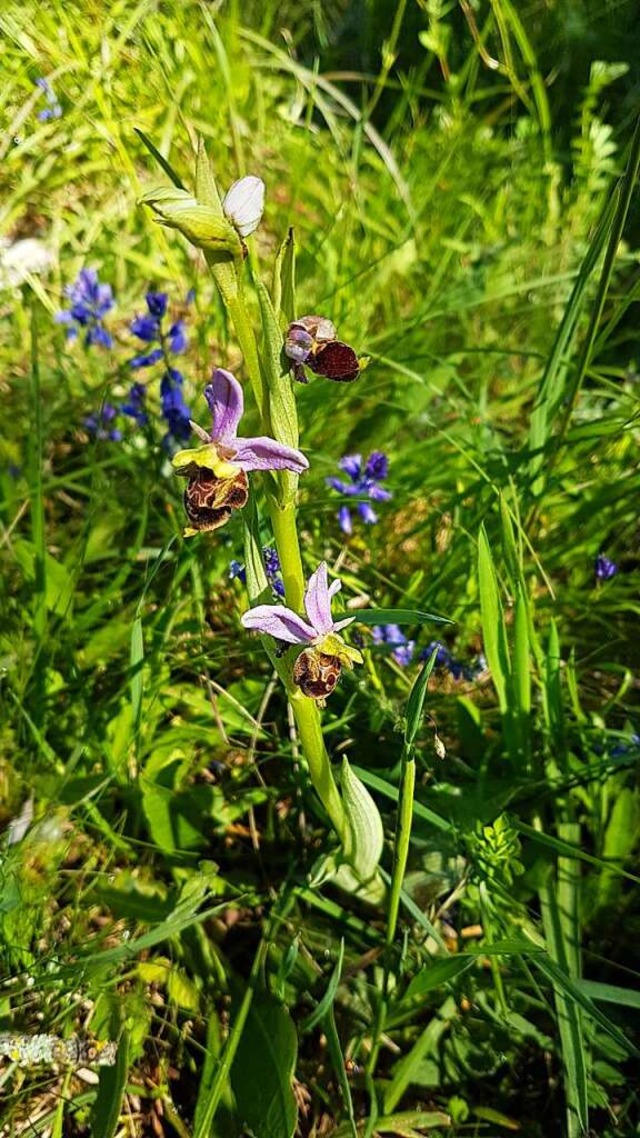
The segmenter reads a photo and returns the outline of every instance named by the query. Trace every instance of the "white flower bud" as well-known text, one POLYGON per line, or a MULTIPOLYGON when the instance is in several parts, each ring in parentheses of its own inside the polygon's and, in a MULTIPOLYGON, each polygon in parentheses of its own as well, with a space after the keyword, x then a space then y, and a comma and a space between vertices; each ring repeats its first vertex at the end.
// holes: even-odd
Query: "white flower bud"
POLYGON ((243 238, 253 233, 259 224, 262 216, 264 206, 265 184, 259 177, 250 175, 240 179, 231 186, 222 203, 225 215, 232 223, 243 238))

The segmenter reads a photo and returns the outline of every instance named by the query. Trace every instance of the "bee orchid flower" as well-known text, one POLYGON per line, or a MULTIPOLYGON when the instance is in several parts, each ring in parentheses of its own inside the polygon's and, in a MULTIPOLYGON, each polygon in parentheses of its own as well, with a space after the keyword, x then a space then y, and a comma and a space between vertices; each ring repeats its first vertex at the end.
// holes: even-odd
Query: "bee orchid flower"
POLYGON ((304 651, 297 657, 293 674, 294 681, 305 695, 321 700, 335 688, 343 665, 353 669, 354 663, 362 663, 362 656, 358 650, 346 645, 339 633, 354 621, 354 616, 334 621, 331 612, 331 601, 341 588, 341 582, 337 579, 329 587, 327 563, 323 561, 309 579, 304 599, 305 619, 284 605, 260 605, 247 611, 240 620, 245 628, 269 635, 288 644, 304 646, 304 651))
POLYGON ((243 389, 233 374, 223 369, 216 369, 212 381, 204 390, 213 420, 210 434, 192 422, 193 428, 204 444, 200 447, 178 451, 173 458, 172 464, 176 473, 189 479, 185 494, 185 507, 193 528, 186 531, 187 536, 199 531, 217 528, 229 519, 232 509, 242 508, 248 499, 247 472, 289 470, 299 474, 308 468, 308 461, 301 452, 266 436, 242 438, 236 434, 244 409, 243 389))

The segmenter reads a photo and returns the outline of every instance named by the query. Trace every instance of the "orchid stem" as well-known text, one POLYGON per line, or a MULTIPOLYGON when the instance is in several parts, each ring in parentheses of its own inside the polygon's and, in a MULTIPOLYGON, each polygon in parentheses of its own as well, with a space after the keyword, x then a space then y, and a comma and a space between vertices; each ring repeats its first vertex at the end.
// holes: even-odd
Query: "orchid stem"
MULTIPOLYGON (((329 757, 324 744, 318 708, 313 700, 286 686, 313 786, 342 842, 346 835, 346 820, 340 794, 334 778, 329 757)), ((237 271, 234 266, 207 256, 208 263, 228 312, 233 322, 261 418, 262 428, 265 433, 270 433, 269 394, 261 364, 255 335, 243 297, 237 271)), ((303 612, 305 584, 296 520, 296 505, 290 500, 282 506, 268 493, 268 507, 283 578, 287 603, 297 612, 303 612)))
POLYGON ((333 774, 330 762, 323 739, 319 712, 313 700, 297 692, 290 700, 300 739, 301 746, 307 762, 312 783, 327 812, 332 824, 343 844, 346 833, 346 819, 340 795, 333 774))

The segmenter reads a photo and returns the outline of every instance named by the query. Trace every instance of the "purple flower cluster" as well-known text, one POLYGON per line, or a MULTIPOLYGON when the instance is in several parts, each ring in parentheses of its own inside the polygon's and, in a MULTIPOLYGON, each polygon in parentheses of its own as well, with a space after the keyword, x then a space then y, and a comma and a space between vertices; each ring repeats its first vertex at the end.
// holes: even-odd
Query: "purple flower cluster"
POLYGON ((121 429, 112 425, 119 414, 119 408, 106 402, 99 412, 91 414, 84 419, 84 424, 86 428, 96 439, 117 442, 121 441, 123 436, 121 429))
POLYGON ((618 565, 601 552, 596 558, 594 568, 596 578, 601 581, 609 580, 618 573, 618 565))
POLYGON ((65 288, 65 294, 71 302, 70 307, 57 313, 55 319, 57 323, 64 324, 67 328, 67 339, 75 339, 79 334, 80 328, 85 330, 84 342, 88 346, 96 345, 109 349, 112 345, 112 337, 104 324, 104 316, 115 306, 111 286, 100 282, 97 273, 94 269, 82 269, 74 283, 65 288))
MULTIPOLYGON (((274 591, 278 596, 283 597, 285 592, 283 582, 280 576, 281 569, 279 557, 275 547, 263 547, 263 560, 268 581, 274 591)), ((242 583, 246 583, 246 570, 244 564, 234 558, 229 565, 229 579, 239 579, 242 583)))
POLYGON ((97 439, 115 442, 121 441, 123 437, 121 426, 116 426, 114 421, 123 416, 134 420, 138 426, 145 426, 148 422, 148 415, 146 409, 146 388, 144 384, 134 383, 131 387, 126 401, 116 405, 109 403, 105 403, 99 412, 91 414, 84 419, 85 428, 97 439))
POLYGON ((183 319, 172 322, 166 330, 164 324, 168 306, 168 297, 166 293, 149 291, 146 295, 147 312, 134 318, 130 325, 131 331, 148 349, 130 360, 129 366, 134 370, 153 366, 160 362, 165 363, 160 385, 161 410, 168 427, 165 444, 187 441, 191 434, 190 412, 183 395, 184 375, 170 363, 170 356, 183 353, 189 347, 183 319))
MULTIPOLYGON (((390 500, 393 494, 380 485, 388 476, 388 458, 382 451, 373 451, 363 466, 362 456, 358 454, 345 456, 339 461, 339 467, 350 477, 350 483, 335 477, 326 478, 326 484, 342 495, 353 498, 358 497, 362 499, 357 506, 357 513, 365 524, 375 524, 378 520, 378 516, 370 504, 371 500, 380 502, 390 500)), ((353 524, 351 509, 345 504, 338 510, 338 518, 341 530, 348 535, 352 534, 353 524)))
POLYGON ((45 96, 47 106, 41 109, 37 115, 38 120, 42 122, 62 117, 63 111, 57 96, 46 78, 39 78, 35 80, 35 84, 45 96))
POLYGON ((421 659, 428 660, 436 649, 435 666, 448 671, 454 680, 461 680, 472 681, 486 669, 487 665, 485 658, 481 653, 472 665, 465 664, 453 656, 447 647, 439 641, 432 641, 420 654, 421 659))
POLYGON ((392 646, 391 656, 400 667, 407 667, 412 661, 415 649, 415 641, 408 639, 397 624, 390 624, 382 626, 374 626, 372 630, 374 644, 380 646, 392 646))

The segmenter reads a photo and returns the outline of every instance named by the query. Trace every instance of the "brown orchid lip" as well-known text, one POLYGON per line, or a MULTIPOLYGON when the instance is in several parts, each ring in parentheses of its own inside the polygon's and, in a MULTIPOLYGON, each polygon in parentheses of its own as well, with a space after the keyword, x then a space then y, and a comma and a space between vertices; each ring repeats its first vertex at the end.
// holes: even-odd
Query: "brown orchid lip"
POLYGON ((226 523, 230 518, 234 510, 241 509, 247 504, 249 493, 248 477, 244 471, 239 471, 233 478, 227 479, 218 478, 213 471, 201 467, 191 474, 184 492, 185 511, 193 529, 202 532, 215 530, 226 523))

